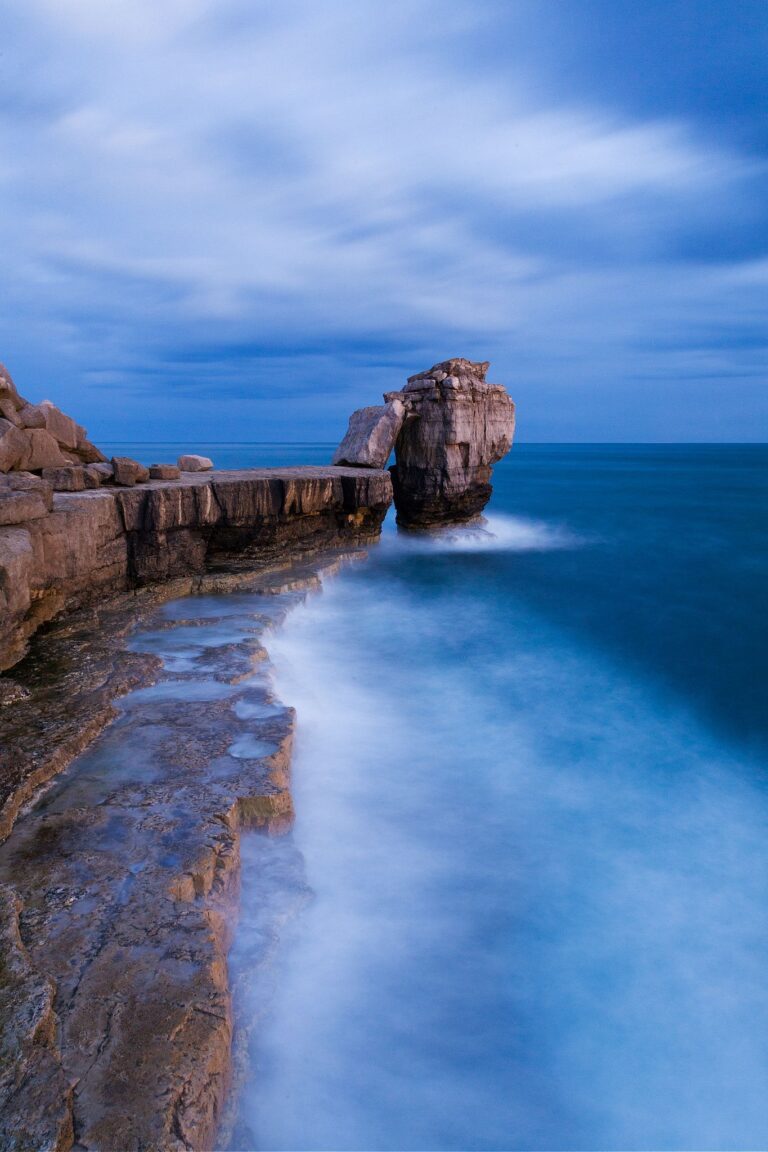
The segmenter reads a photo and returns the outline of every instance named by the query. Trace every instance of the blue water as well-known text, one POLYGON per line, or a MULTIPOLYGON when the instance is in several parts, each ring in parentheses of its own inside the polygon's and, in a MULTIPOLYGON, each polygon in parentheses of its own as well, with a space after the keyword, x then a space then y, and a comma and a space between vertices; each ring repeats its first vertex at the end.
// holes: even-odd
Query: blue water
MULTIPOLYGON (((232 957, 234 975, 247 975, 290 888, 309 886, 314 898, 281 932, 275 960, 257 971, 238 1009, 257 1021, 251 1041, 251 1073, 241 1093, 241 1146, 269 1149, 427 1149, 768 1148, 768 612, 768 447, 520 446, 496 469, 487 532, 428 539, 399 536, 391 522, 367 560, 332 578, 268 640, 278 693, 300 715, 294 764, 295 831, 285 840, 251 839, 244 844, 243 911, 232 957)), ((323 462, 328 446, 210 446, 219 466, 323 462)))
POLYGON ((497 469, 487 535, 428 540, 399 537, 391 526, 366 563, 350 567, 295 612, 269 642, 279 693, 300 712, 293 785, 298 819, 292 838, 246 844, 242 919, 232 960, 236 973, 260 928, 260 907, 299 853, 314 900, 283 933, 264 1018, 265 984, 256 978, 247 1008, 259 1017, 241 1110, 257 1147, 271 1149, 759 1148, 768 1146, 768 740, 766 616, 768 449, 757 447, 523 447, 497 469))

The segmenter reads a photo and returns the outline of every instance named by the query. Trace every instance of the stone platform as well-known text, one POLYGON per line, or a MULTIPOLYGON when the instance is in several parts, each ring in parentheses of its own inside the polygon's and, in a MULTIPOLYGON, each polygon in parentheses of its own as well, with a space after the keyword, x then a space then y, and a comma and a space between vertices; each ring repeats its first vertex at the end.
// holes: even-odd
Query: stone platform
POLYGON ((154 480, 128 488, 113 487, 53 494, 49 511, 27 493, 14 494, 14 508, 20 495, 32 505, 29 518, 20 506, 19 522, 0 526, 0 671, 10 668, 24 656, 29 639, 42 624, 66 612, 155 582, 207 573, 265 569, 282 559, 321 549, 365 543, 376 537, 393 495, 388 472, 361 468, 307 466, 182 474, 179 480, 154 480))

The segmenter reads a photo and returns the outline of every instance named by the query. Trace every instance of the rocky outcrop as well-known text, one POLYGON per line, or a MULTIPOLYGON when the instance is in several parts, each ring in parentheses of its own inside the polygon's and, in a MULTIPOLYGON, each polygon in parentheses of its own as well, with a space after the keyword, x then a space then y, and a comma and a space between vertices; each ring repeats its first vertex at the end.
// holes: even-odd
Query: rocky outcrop
POLYGON ((491 469, 511 448, 515 424, 515 406, 503 386, 486 382, 487 362, 475 363, 465 359, 451 359, 409 378, 404 391, 385 394, 386 406, 365 408, 353 413, 346 435, 333 460, 371 467, 384 467, 394 446, 395 464, 391 470, 398 524, 418 528, 470 520, 481 512, 491 496, 491 469))
POLYGON ((179 481, 152 480, 131 486, 51 494, 50 486, 36 476, 25 479, 30 491, 11 491, 12 478, 0 479, 0 572, 0 671, 13 665, 24 653, 29 637, 45 622, 63 612, 158 581, 210 572, 257 570, 309 551, 368 542, 377 535, 393 494, 388 473, 358 469, 301 467, 223 472, 185 473, 179 481), (45 505, 45 491, 52 502, 50 512, 45 505))
POLYGON ((394 397, 382 406, 370 406, 355 411, 350 418, 347 432, 332 460, 333 465, 347 465, 383 469, 387 464, 402 426, 405 413, 405 405, 399 397, 394 397))
POLYGON ((514 435, 515 407, 503 386, 486 383, 487 362, 475 363, 462 359, 454 359, 437 364, 427 372, 409 378, 403 394, 407 411, 406 418, 396 443, 396 463, 391 469, 398 522, 407 526, 422 527, 469 520, 481 513, 491 495, 491 469, 510 449, 514 435))

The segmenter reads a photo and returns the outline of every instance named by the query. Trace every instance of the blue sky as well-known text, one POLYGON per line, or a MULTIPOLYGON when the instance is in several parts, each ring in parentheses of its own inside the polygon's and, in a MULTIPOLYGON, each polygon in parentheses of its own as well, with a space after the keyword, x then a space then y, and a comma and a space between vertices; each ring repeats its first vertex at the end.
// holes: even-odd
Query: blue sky
POLYGON ((491 378, 506 384, 518 404, 520 438, 527 440, 764 440, 768 438, 768 6, 767 0, 406 0, 130 0, 0 0, 0 241, 4 257, 0 355, 30 399, 49 397, 87 424, 94 439, 331 440, 341 437, 348 413, 440 359, 460 354, 492 361, 491 378))

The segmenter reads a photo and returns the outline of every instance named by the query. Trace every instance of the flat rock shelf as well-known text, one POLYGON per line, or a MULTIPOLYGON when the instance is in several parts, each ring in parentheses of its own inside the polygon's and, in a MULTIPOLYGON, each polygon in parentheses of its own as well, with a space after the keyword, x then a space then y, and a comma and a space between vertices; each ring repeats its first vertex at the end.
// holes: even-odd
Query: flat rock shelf
MULTIPOLYGON (((4 961, 0 974, 0 1146, 11 1149, 209 1149, 220 1136, 232 1074, 233 1014, 226 959, 238 904, 240 831, 253 828, 273 835, 289 827, 293 817, 288 775, 295 714, 272 695, 264 637, 340 557, 327 556, 261 575, 227 595, 203 595, 147 604, 141 623, 126 636, 127 622, 117 609, 100 623, 111 636, 122 696, 115 720, 28 809, 0 850, 0 944, 4 961)), ((79 621, 71 624, 69 637, 80 664, 88 656, 76 634, 79 621)), ((55 663, 63 636, 50 640, 48 658, 55 663)), ((95 659, 101 675, 110 659, 95 659)), ((35 708, 34 696, 17 706, 35 708)), ((47 636, 34 645, 45 650, 47 636)))

